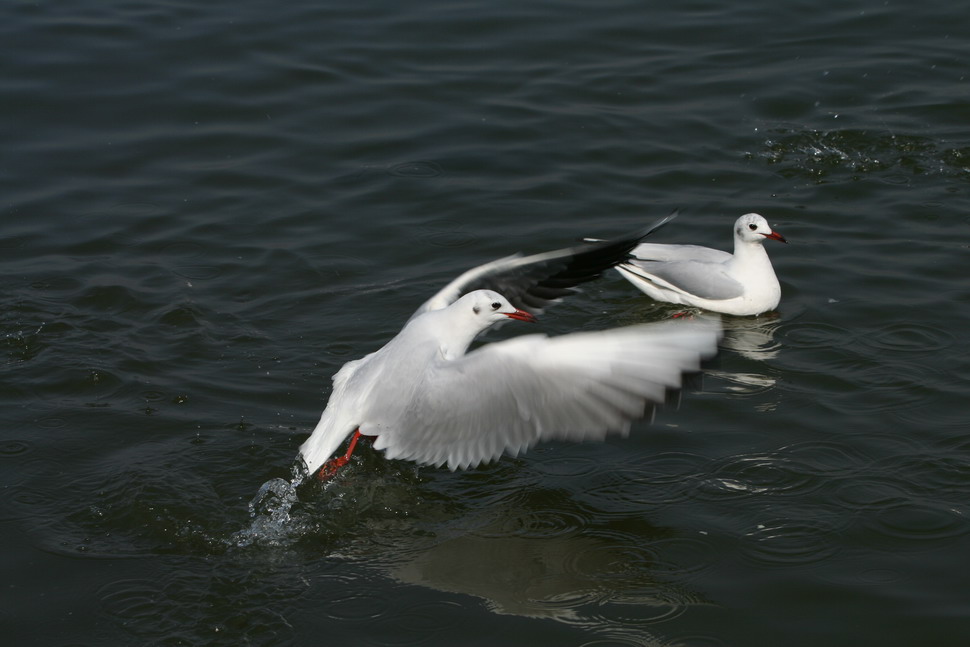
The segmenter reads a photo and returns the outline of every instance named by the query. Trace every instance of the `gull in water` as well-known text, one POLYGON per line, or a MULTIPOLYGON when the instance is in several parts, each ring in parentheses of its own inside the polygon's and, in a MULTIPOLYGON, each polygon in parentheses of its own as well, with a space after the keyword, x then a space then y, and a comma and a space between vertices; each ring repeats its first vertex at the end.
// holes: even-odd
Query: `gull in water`
POLYGON ((616 270, 634 285, 655 300, 696 307, 730 315, 756 315, 775 309, 780 301, 780 286, 763 244, 766 238, 788 243, 781 234, 772 230, 765 219, 760 214, 750 213, 739 217, 734 226, 734 254, 701 246, 645 243, 639 245, 632 251, 632 258, 616 266, 616 270))
POLYGON ((642 238, 667 222, 669 217, 651 227, 619 239, 525 257, 512 256, 468 270, 423 304, 393 339, 376 352, 345 364, 334 376, 330 400, 311 436, 299 449, 309 474, 328 478, 347 462, 360 436, 375 437, 373 446, 388 457, 460 470, 493 460, 505 453, 515 456, 543 439, 602 439, 610 432, 626 434, 632 421, 645 416, 648 406, 663 402, 667 389, 680 387, 682 372, 698 370, 701 360, 715 354, 721 326, 709 321, 677 321, 550 337, 532 334, 487 344, 467 353, 469 346, 481 333, 497 324, 511 320, 533 322, 545 306, 575 291, 574 286, 593 279, 622 260, 642 238), (337 448, 351 436, 346 453, 333 458, 337 448))

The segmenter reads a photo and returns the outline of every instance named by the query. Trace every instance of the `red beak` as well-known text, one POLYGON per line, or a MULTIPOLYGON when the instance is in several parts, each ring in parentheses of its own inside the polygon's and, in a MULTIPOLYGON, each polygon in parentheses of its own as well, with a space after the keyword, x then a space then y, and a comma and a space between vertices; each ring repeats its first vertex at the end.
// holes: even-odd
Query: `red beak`
POLYGON ((514 319, 532 323, 536 323, 538 321, 536 317, 530 313, 517 309, 510 313, 503 313, 508 317, 514 319))
POLYGON ((776 232, 773 232, 769 234, 762 234, 767 238, 779 241, 787 244, 787 240, 780 234, 776 232))

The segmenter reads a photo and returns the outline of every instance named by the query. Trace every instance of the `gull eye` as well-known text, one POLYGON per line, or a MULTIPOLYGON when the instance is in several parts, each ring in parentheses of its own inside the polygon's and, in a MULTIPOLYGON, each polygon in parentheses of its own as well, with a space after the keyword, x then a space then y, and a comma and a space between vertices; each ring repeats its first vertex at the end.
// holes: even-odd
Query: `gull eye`
POLYGON ((492 302, 491 307, 493 310, 497 310, 499 309, 501 305, 500 303, 496 301, 497 302, 492 302))
POLYGON ((755 230, 759 227, 757 225, 752 223, 748 225, 750 230, 755 230))

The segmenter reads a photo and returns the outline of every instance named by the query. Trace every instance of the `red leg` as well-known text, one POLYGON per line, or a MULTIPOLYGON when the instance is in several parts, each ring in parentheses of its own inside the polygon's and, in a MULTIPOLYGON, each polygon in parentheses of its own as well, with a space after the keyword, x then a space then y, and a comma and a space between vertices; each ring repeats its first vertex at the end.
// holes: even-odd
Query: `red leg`
POLYGON ((322 481, 330 479, 337 473, 338 469, 348 462, 352 454, 359 439, 362 435, 358 428, 354 433, 347 450, 343 456, 333 458, 326 462, 320 469, 317 474, 317 478, 322 481))

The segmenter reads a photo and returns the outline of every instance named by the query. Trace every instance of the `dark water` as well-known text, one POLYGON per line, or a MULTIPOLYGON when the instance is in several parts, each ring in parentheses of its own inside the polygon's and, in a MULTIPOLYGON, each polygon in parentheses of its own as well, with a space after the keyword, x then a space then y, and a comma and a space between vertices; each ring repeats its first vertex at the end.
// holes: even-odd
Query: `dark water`
MULTIPOLYGON (((2 10, 0 292, 0 465, 3 584, 0 623, 10 644, 455 645, 966 645, 970 639, 970 428, 967 413, 970 197, 970 7, 950 2, 747 3, 571 2, 157 2, 71 0, 7 3, 2 10), (777 315, 729 320, 720 358, 682 398, 625 439, 590 445, 547 444, 522 457, 459 474, 387 460, 365 447, 336 482, 299 491, 299 501, 247 507, 263 483, 283 477, 322 408, 337 367, 380 346, 428 294, 469 266, 519 250, 536 251, 636 228, 676 207, 682 214, 657 240, 730 247, 730 223, 743 212, 762 212, 793 244, 769 246, 785 294, 777 315)), ((550 334, 667 318, 674 310, 652 303, 618 277, 608 277, 545 315, 540 327, 550 334)))

